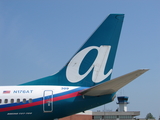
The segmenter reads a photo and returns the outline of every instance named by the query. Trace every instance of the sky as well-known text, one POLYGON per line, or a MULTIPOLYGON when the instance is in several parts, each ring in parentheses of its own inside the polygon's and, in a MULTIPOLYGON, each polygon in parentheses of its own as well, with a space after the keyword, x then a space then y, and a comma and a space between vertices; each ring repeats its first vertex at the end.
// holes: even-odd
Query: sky
MULTIPOLYGON (((151 113, 158 119, 160 115, 160 70, 160 54, 159 56, 160 48, 160 0, 49 0, 45 1, 41 0, 16 0, 12 1, 0 0, 0 86, 12 85, 16 85, 51 75, 55 73, 62 68, 79 48, 90 36, 108 15, 112 13, 121 13, 125 14, 124 21, 117 52, 113 70, 112 78, 115 78, 138 69, 146 68, 150 70, 117 92, 117 96, 125 95, 129 97, 128 111, 139 111, 141 112, 139 117, 143 118, 149 113, 151 113)), ((110 110, 115 111, 119 105, 116 104, 117 100, 116 98, 113 102, 97 108, 93 110, 110 110)))

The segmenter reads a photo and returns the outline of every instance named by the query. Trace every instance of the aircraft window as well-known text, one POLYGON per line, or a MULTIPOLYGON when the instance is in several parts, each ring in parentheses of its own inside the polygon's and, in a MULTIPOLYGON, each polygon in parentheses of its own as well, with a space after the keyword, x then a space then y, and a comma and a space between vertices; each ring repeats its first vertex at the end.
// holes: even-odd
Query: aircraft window
POLYGON ((17 99, 17 103, 20 103, 20 99, 17 99))
POLYGON ((23 103, 26 103, 26 99, 23 99, 23 103))
POLYGON ((14 99, 11 99, 10 102, 13 103, 14 103, 14 99))
POLYGON ((4 103, 8 103, 8 99, 6 99, 5 98, 4 103))
POLYGON ((2 103, 2 100, 0 98, 0 103, 2 103))
POLYGON ((30 97, 29 102, 30 103, 32 103, 32 99, 30 97))

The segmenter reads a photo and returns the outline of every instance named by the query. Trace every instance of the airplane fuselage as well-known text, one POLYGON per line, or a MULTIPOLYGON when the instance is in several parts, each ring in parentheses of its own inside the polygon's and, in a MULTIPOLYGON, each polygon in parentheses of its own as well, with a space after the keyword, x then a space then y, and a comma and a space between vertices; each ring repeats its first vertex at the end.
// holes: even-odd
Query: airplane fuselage
POLYGON ((24 119, 35 120, 42 120, 46 119, 48 120, 52 120, 56 118, 60 118, 64 116, 66 116, 89 109, 96 107, 105 103, 111 102, 114 98, 115 94, 105 95, 97 97, 86 96, 82 96, 79 92, 83 90, 89 88, 87 87, 83 87, 63 86, 7 86, 3 87, 4 86, 0 87, 0 91, 2 91, 0 94, 0 112, 1 120, 5 120, 10 119, 14 120, 21 119, 26 120, 24 119))

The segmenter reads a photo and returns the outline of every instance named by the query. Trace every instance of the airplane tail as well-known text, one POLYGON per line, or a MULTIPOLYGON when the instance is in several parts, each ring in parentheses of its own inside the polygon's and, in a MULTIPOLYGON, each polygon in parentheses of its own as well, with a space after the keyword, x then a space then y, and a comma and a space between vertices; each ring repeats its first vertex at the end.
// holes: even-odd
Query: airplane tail
POLYGON ((110 80, 110 78, 112 73, 113 65, 117 49, 119 39, 123 21, 124 17, 124 14, 110 14, 98 28, 84 44, 76 53, 70 60, 59 72, 54 75, 40 79, 29 82, 20 85, 54 85, 75 86, 87 86, 87 87, 99 84, 106 81, 110 80))

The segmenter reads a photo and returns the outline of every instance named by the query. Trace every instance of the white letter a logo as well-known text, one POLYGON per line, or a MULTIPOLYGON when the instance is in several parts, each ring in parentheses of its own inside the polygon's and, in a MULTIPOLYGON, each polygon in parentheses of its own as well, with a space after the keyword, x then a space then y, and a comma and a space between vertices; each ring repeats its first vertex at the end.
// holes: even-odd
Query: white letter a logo
POLYGON ((104 80, 106 78, 112 73, 112 69, 110 69, 108 73, 104 75, 104 72, 108 58, 111 47, 112 46, 102 46, 98 47, 96 46, 93 46, 86 48, 81 51, 75 55, 69 63, 67 67, 66 74, 67 79, 71 82, 74 83, 78 82, 80 81, 88 75, 91 71, 93 69, 92 81, 96 83, 100 82, 104 80), (82 62, 84 58, 88 53, 90 51, 94 49, 96 49, 98 52, 98 54, 95 60, 88 70, 87 71, 87 72, 82 75, 79 74, 79 69, 82 62))

